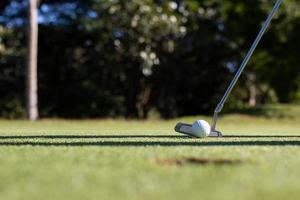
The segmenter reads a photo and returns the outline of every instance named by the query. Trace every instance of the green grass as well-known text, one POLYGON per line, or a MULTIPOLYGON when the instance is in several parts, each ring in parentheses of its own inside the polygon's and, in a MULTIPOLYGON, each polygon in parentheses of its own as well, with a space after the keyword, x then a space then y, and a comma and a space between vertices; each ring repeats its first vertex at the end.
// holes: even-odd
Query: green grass
POLYGON ((218 127, 227 135, 232 136, 215 139, 194 139, 183 137, 173 132, 173 127, 178 120, 191 122, 196 118, 192 117, 166 121, 161 120, 139 121, 111 120, 88 120, 84 121, 44 120, 34 123, 23 121, 0 120, 0 198, 5 200, 18 199, 129 199, 242 199, 300 199, 300 175, 300 106, 272 106, 274 117, 270 115, 259 116, 235 114, 227 115, 220 120, 218 127), (199 162, 185 162, 189 157, 199 162))

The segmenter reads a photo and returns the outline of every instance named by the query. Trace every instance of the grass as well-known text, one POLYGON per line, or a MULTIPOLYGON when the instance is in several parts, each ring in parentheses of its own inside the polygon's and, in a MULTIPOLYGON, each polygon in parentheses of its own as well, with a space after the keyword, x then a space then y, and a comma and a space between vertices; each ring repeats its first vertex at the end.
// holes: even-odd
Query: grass
POLYGON ((143 121, 108 120, 83 120, 79 121, 53 120, 44 120, 34 123, 23 121, 14 121, 0 120, 0 198, 5 200, 20 199, 128 199, 237 199, 300 199, 300 175, 300 107, 295 105, 277 106, 272 107, 273 111, 277 114, 273 117, 269 115, 258 116, 242 114, 233 114, 227 115, 220 120, 218 126, 228 137, 213 139, 194 139, 181 136, 173 132, 173 126, 179 120, 192 122, 196 117, 188 117, 180 119, 164 121, 155 120, 143 121))

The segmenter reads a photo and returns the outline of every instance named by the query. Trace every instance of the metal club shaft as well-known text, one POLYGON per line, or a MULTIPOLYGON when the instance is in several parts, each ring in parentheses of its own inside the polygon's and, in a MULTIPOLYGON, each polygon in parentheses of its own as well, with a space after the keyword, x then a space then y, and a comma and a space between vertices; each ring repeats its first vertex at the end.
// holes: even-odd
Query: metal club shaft
POLYGON ((252 55, 260 41, 264 34, 272 19, 280 5, 282 1, 283 0, 277 0, 275 4, 269 14, 267 19, 263 25, 255 40, 247 54, 241 65, 235 75, 233 79, 227 88, 227 89, 224 95, 217 106, 214 112, 214 114, 211 128, 212 132, 216 131, 216 126, 218 115, 221 111, 227 99, 238 80, 243 71, 248 63, 252 55))

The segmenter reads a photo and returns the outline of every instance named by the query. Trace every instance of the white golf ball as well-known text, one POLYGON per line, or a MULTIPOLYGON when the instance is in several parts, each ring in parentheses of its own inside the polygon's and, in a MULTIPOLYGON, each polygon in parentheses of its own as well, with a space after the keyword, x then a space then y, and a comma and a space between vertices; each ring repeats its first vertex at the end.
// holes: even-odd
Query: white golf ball
POLYGON ((198 120, 194 122, 192 126, 192 129, 194 136, 199 137, 206 137, 210 134, 211 128, 208 122, 207 122, 203 120, 198 120))

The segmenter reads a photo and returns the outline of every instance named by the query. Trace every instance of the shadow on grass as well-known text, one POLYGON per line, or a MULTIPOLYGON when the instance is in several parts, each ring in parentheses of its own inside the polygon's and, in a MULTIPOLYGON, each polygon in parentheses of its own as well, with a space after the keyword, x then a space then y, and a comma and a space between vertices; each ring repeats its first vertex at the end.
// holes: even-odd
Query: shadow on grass
POLYGON ((226 135, 222 137, 224 138, 300 138, 300 134, 298 135, 226 135))
POLYGON ((82 141, 73 141, 70 139, 128 139, 141 138, 148 139, 146 138, 169 139, 191 139, 190 137, 184 136, 153 135, 43 135, 34 135, 30 136, 0 136, 0 146, 49 146, 82 147, 87 146, 110 147, 142 147, 157 146, 166 147, 189 146, 197 147, 212 146, 300 146, 300 140, 295 139, 300 137, 300 136, 288 135, 228 135, 221 138, 217 138, 208 140, 204 140, 198 139, 199 140, 173 141, 105 141, 90 141, 86 142, 82 141), (47 141, 43 142, 39 141, 23 141, 27 139, 65 139, 61 142, 53 141, 47 141), (226 139, 231 139, 251 138, 254 140, 240 141, 226 141, 226 139), (254 139, 268 138, 270 139, 266 141, 256 140, 254 139), (282 140, 287 138, 295 138, 292 140, 282 140), (14 139, 17 141, 6 141, 9 139, 14 139))
MULTIPOLYGON (((0 141, 2 140, 15 139, 133 139, 137 138, 144 139, 150 138, 148 139, 196 139, 191 137, 183 135, 182 136, 174 135, 8 135, 6 136, 0 136, 0 141)), ((300 138, 300 134, 298 135, 256 135, 250 134, 252 135, 225 135, 221 138, 300 138)))
POLYGON ((168 139, 177 139, 175 138, 181 139, 188 138, 190 138, 186 136, 168 135, 35 135, 21 136, 17 136, 11 135, 13 136, 7 135, 9 136, 0 136, 0 141, 6 139, 127 139, 142 138, 147 139, 145 138, 168 139))

